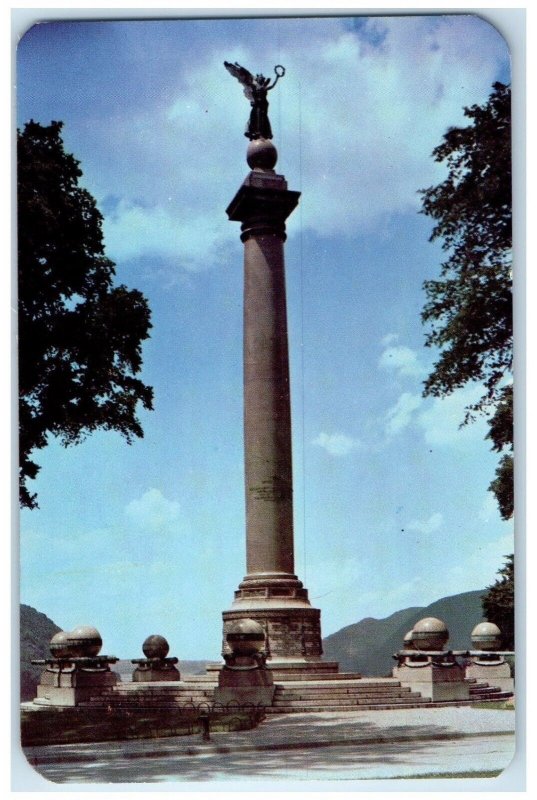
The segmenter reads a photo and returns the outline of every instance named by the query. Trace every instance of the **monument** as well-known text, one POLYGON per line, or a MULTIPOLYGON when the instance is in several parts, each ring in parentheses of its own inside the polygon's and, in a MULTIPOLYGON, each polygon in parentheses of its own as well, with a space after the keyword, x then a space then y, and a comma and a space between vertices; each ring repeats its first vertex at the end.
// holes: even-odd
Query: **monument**
POLYGON ((446 650, 446 645, 449 639, 449 631, 443 621, 433 617, 427 617, 418 621, 412 630, 404 636, 404 649, 396 655, 398 663, 393 669, 392 676, 398 679, 403 687, 407 687, 434 702, 441 701, 468 701, 470 697, 470 687, 465 677, 464 667, 459 664, 453 651, 446 650))
POLYGON ((514 693, 514 681, 512 667, 509 660, 514 659, 514 652, 500 650, 502 638, 501 632, 497 625, 487 621, 483 621, 475 626, 471 634, 471 639, 473 648, 468 654, 470 660, 466 667, 466 677, 472 680, 491 682, 505 692, 514 693))
POLYGON ((99 633, 94 627, 82 625, 70 632, 60 631, 53 636, 49 645, 51 657, 44 659, 35 659, 30 663, 44 667, 37 690, 37 696, 34 701, 35 705, 54 706, 74 706, 95 699, 119 682, 119 675, 111 670, 110 666, 119 660, 113 656, 99 655, 102 645, 102 639, 99 633))
POLYGON ((180 673, 176 666, 178 659, 177 657, 168 657, 169 645, 166 639, 162 635, 155 634, 149 636, 143 641, 142 649, 146 658, 131 659, 131 663, 136 664, 136 668, 133 672, 132 677, 132 682, 150 682, 173 681, 180 681, 180 673))
POLYGON ((243 619, 228 624, 227 643, 231 651, 224 656, 225 664, 219 673, 217 686, 214 691, 214 701, 223 705, 234 704, 251 704, 264 707, 272 706, 275 690, 272 672, 266 667, 265 634, 261 624, 250 619, 243 619))
POLYGON ((229 220, 241 222, 241 239, 244 244, 244 412, 246 523, 246 575, 236 591, 231 609, 224 611, 224 654, 229 653, 226 635, 231 623, 246 617, 260 623, 264 629, 267 664, 272 670, 303 669, 311 672, 316 662, 319 669, 337 671, 337 664, 322 661, 320 611, 311 606, 306 589, 294 572, 293 504, 289 364, 284 256, 286 220, 298 204, 300 193, 288 189, 284 176, 276 173, 277 151, 271 140, 272 132, 268 116, 267 94, 286 72, 280 64, 275 67, 276 78, 272 84, 261 74, 254 76, 242 66, 225 62, 227 70, 241 82, 252 107, 245 134, 250 141, 247 150, 247 162, 251 170, 226 210, 229 220))

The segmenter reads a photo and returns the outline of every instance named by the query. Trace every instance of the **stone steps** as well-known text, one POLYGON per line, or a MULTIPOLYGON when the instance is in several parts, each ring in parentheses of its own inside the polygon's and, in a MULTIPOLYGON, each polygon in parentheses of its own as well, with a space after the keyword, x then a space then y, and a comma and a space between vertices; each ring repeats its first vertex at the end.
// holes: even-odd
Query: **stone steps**
POLYGON ((330 699, 339 702, 344 702, 355 699, 368 699, 374 697, 393 697, 406 696, 412 693, 410 689, 403 687, 399 689, 391 689, 387 691, 381 691, 337 693, 314 693, 316 692, 301 693, 279 692, 277 686, 275 694, 275 700, 298 700, 305 701, 330 699))
POLYGON ((469 691, 471 699, 475 701, 488 700, 501 700, 508 699, 513 696, 513 693, 508 691, 504 691, 497 687, 491 686, 487 683, 473 683, 470 687, 469 691))
POLYGON ((214 687, 195 686, 178 682, 170 683, 149 683, 136 682, 119 684, 92 698, 86 705, 98 705, 127 708, 151 708, 181 706, 190 704, 197 706, 203 703, 213 703, 214 687))
POLYGON ((426 702, 430 701, 426 698, 422 698, 419 694, 414 694, 410 696, 402 696, 386 697, 374 696, 366 698, 350 698, 345 701, 341 701, 313 700, 309 701, 299 700, 281 700, 273 703, 272 708, 275 710, 283 708, 297 709, 299 708, 304 710, 313 709, 317 709, 321 707, 325 710, 343 710, 351 708, 357 709, 359 708, 380 705, 405 705, 426 702))
POLYGON ((275 683, 314 682, 328 682, 326 683, 335 682, 339 683, 341 682, 363 680, 360 673, 319 672, 303 672, 297 671, 296 674, 289 670, 283 674, 283 671, 278 670, 274 670, 275 674, 274 679, 275 683))
MULTIPOLYGON (((324 705, 315 707, 269 707, 265 709, 266 714, 309 713, 335 712, 343 714, 367 711, 396 710, 403 710, 425 708, 440 708, 466 706, 473 706, 477 700, 438 701, 432 701, 428 698, 417 698, 419 699, 403 703, 393 704, 373 703, 369 705, 338 707, 328 707, 324 705)), ((494 699, 487 699, 482 702, 494 702, 494 699)))
MULTIPOLYGON (((370 710, 380 710, 427 707, 443 707, 453 705, 469 705, 473 703, 500 701, 512 697, 512 693, 503 691, 496 687, 473 680, 469 681, 470 699, 462 701, 433 701, 415 692, 409 686, 403 687, 396 678, 357 678, 355 673, 342 673, 339 678, 316 675, 305 680, 304 675, 288 681, 275 681, 276 688, 272 707, 266 708, 266 712, 271 714, 336 712, 340 713, 370 710)), ((127 709, 158 709, 210 705, 214 702, 215 680, 197 680, 195 675, 193 680, 177 682, 143 682, 118 684, 99 695, 90 699, 85 705, 112 707, 127 709)))
POLYGON ((358 681, 342 682, 338 684, 315 681, 296 683, 277 684, 273 704, 267 713, 291 713, 306 712, 368 710, 374 708, 383 708, 417 706, 430 703, 427 698, 423 698, 408 687, 402 687, 397 679, 363 680, 358 681))
POLYGON ((267 714, 310 713, 334 712, 341 713, 354 713, 358 711, 383 710, 391 710, 427 707, 431 706, 431 701, 427 698, 416 697, 408 700, 401 699, 397 702, 381 701, 380 699, 362 704, 346 705, 345 706, 328 704, 312 705, 286 705, 278 706, 274 705, 265 709, 267 714))
POLYGON ((329 697, 355 695, 365 695, 388 694, 404 692, 410 692, 412 688, 399 685, 379 686, 370 685, 346 687, 310 687, 306 686, 294 687, 284 686, 280 684, 276 684, 277 688, 277 694, 284 693, 289 696, 304 697, 319 697, 324 696, 329 697))

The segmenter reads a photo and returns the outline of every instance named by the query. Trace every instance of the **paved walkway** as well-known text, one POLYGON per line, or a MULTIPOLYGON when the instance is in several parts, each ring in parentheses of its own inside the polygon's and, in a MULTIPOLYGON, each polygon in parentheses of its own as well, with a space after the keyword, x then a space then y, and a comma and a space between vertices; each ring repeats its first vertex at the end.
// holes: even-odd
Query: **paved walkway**
POLYGON ((451 708, 341 713, 331 712, 270 716, 256 730, 230 733, 212 733, 210 742, 202 742, 201 735, 160 739, 26 748, 26 755, 37 771, 50 781, 62 783, 113 783, 189 781, 270 781, 392 778, 469 773, 489 773, 502 770, 509 764, 514 754, 514 711, 455 707, 451 708))

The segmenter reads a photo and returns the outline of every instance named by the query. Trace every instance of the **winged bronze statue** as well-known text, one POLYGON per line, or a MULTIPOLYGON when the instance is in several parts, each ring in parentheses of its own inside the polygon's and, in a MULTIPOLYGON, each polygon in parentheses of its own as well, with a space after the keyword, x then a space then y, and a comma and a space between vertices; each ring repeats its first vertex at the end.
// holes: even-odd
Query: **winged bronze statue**
POLYGON ((285 74, 285 68, 279 64, 274 67, 276 78, 271 85, 270 78, 266 78, 261 74, 254 75, 235 61, 233 64, 225 61, 224 65, 231 75, 237 79, 244 86, 244 93, 250 102, 252 108, 245 132, 245 136, 251 140, 260 138, 269 139, 273 138, 272 132, 268 116, 268 105, 267 94, 276 84, 279 78, 285 74))

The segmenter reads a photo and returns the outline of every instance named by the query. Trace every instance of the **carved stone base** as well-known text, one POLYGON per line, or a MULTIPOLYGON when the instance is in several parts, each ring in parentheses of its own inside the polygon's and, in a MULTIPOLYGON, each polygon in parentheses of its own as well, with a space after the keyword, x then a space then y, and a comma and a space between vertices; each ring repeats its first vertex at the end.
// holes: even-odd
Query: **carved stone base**
POLYGON ((216 687, 214 691, 214 703, 229 707, 238 706, 261 706, 270 707, 273 701, 275 690, 275 685, 265 686, 255 686, 221 687, 216 687))
POLYGON ((443 666, 438 665, 429 660, 423 662, 406 660, 407 662, 393 668, 393 677, 399 680, 404 687, 409 687, 414 691, 419 693, 424 697, 428 697, 433 701, 469 700, 469 685, 465 678, 465 671, 460 665, 453 663, 443 666))
POLYGON ((307 589, 303 585, 296 575, 285 573, 254 573, 245 577, 235 592, 235 598, 233 606, 245 607, 250 606, 254 608, 260 604, 272 603, 280 601, 285 604, 310 606, 307 589))
POLYGON ((218 686, 214 691, 214 702, 226 705, 234 703, 239 705, 250 704, 268 706, 272 705, 275 688, 271 671, 264 666, 263 657, 237 656, 226 656, 226 664, 221 668, 218 678, 218 686))
POLYGON ((174 666, 170 667, 160 668, 157 666, 150 666, 143 669, 139 667, 134 670, 132 676, 132 682, 165 682, 170 681, 177 682, 181 680, 180 671, 174 666))
POLYGON ((132 663, 137 665, 136 669, 132 672, 132 682, 155 682, 174 681, 176 682, 181 680, 180 673, 176 666, 178 659, 175 657, 171 658, 157 658, 133 659, 132 663))
POLYGON ((485 682, 492 686, 500 688, 503 692, 514 692, 514 681, 509 664, 505 660, 501 659, 494 661, 477 659, 466 667, 466 677, 470 679, 474 679, 479 682, 485 682))
POLYGON ((119 682, 119 677, 116 673, 109 670, 93 670, 76 669, 69 671, 60 671, 56 669, 47 669, 42 674, 40 682, 37 688, 37 696, 34 702, 39 705, 76 706, 95 697, 119 682))
POLYGON ((260 604, 255 607, 239 607, 239 603, 231 610, 223 612, 224 629, 223 634, 223 654, 231 652, 226 637, 230 622, 245 618, 253 619, 261 624, 265 632, 265 651, 267 658, 267 665, 270 669, 271 662, 296 663, 297 666, 310 662, 320 661, 322 654, 320 619, 320 611, 305 604, 296 605, 284 605, 280 598, 280 603, 260 604))

